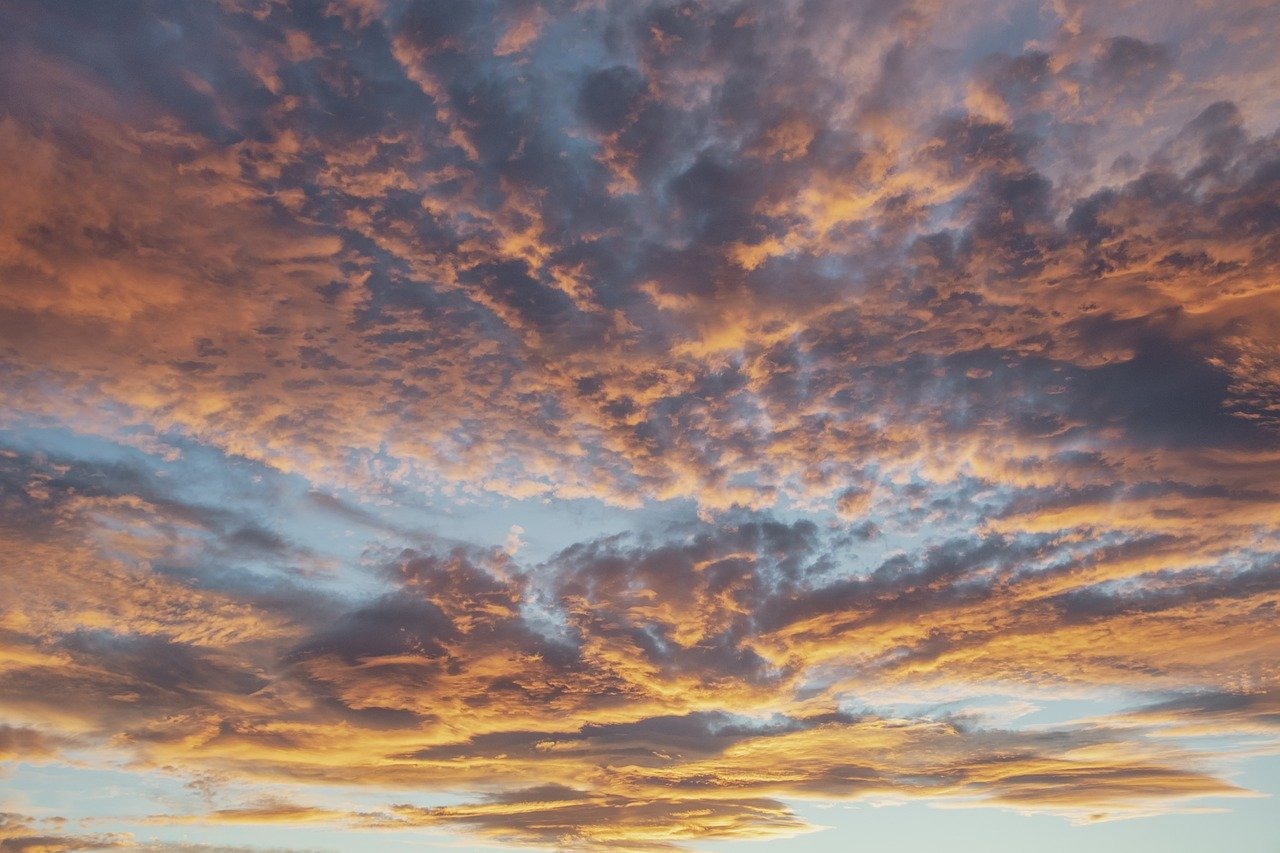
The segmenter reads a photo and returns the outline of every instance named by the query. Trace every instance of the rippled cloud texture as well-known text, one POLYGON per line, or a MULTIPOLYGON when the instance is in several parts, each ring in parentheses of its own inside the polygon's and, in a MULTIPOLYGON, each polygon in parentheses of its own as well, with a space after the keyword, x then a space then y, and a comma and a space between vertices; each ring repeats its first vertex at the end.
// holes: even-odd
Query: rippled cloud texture
MULTIPOLYGON (((362 848, 391 843, 599 850, 682 850, 752 838, 786 850, 859 839, 859 804, 964 807, 976 822, 1053 815, 1049 832, 1069 835, 1121 817, 1146 828, 1233 815, 1280 790, 1280 486, 1280 14, 1272 1, 779 0, 768 2, 257 2, 10 2, 0 5, 0 311, 0 850, 362 848)), ((1280 825, 1228 820, 1224 850, 1276 841, 1280 825)))

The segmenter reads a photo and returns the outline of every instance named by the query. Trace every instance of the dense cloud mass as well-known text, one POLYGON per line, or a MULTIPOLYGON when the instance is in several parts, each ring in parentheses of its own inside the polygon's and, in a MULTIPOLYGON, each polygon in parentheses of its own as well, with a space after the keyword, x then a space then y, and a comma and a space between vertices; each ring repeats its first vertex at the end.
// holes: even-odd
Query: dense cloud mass
POLYGON ((692 2, 380 0, 58 3, 12 0, 0 7, 0 778, 28 793, 0 796, 0 850, 235 849, 234 826, 323 827, 343 850, 387 836, 570 850, 662 850, 819 832, 805 804, 914 801, 1062 816, 1062 825, 1221 807, 1273 792, 1232 768, 1280 746, 1280 213, 1280 16, 1267 0, 1223 3, 815 0, 692 2), (136 790, 99 807, 39 794, 56 776, 66 791, 136 790))

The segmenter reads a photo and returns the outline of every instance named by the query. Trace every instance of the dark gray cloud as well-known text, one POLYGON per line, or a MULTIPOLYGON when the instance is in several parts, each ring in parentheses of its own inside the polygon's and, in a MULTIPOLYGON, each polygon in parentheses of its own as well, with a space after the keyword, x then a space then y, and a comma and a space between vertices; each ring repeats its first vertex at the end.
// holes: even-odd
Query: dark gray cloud
POLYGON ((1106 84, 1131 90, 1149 89, 1174 68, 1175 52, 1169 45, 1149 43, 1129 36, 1118 36, 1104 41, 1094 65, 1094 74, 1106 84))

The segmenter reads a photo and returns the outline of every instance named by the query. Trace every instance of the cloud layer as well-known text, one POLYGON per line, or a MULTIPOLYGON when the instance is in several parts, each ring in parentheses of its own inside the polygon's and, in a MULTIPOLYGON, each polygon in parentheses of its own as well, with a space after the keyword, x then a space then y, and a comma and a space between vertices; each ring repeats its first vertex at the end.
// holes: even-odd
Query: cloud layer
MULTIPOLYGON (((0 49, 0 523, 0 762, 107 767, 193 780, 205 807, 113 815, 131 827, 309 824, 371 832, 447 830, 514 846, 644 850, 814 831, 794 803, 907 798, 1058 814, 1075 821, 1165 813, 1195 798, 1250 795, 1227 769, 1230 754, 1274 751, 1280 714, 1280 338, 1280 98, 1274 90, 1276 17, 1266 5, 866 2, 222 2, 215 4, 5 4, 0 49), (993 697, 1028 704, 1107 698, 1111 712, 1032 725, 989 705, 993 697), (492 505, 510 516, 479 538, 460 519, 492 505), (375 793, 380 806, 333 803, 323 792, 342 786, 375 793), (579 525, 586 505, 619 519, 616 533, 579 525)), ((43 823, 5 801, 0 849, 88 849, 149 843, 121 833, 43 823)))

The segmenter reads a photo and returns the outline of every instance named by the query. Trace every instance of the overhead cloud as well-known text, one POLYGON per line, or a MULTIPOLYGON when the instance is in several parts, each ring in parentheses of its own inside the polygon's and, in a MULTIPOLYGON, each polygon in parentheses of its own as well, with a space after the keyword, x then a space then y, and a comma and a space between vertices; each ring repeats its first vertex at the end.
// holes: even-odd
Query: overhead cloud
POLYGON ((817 831, 801 803, 917 800, 1091 820, 1239 806, 1263 785, 1237 763, 1275 752, 1280 583, 1280 140, 1273 15, 1255 4, 826 2, 227 2, 124 6, 10 2, 0 14, 0 511, 0 760, 35 793, 3 803, 0 848, 70 850, 136 845, 242 846, 236 827, 275 824, 343 833, 454 834, 518 847, 648 850, 817 831), (66 812, 30 774, 131 774, 138 796, 75 830, 31 816, 66 812))

